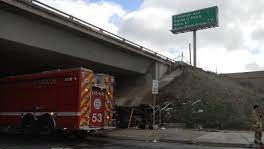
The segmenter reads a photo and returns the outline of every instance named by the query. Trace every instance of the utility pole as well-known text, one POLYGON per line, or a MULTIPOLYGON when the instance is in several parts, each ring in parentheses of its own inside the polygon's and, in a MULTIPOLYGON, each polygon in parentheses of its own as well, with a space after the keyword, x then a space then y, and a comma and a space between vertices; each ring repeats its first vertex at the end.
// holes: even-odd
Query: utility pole
POLYGON ((191 51, 191 43, 189 43, 189 53, 190 65, 192 65, 192 61, 191 58, 192 60, 191 51))
POLYGON ((195 68, 197 66, 196 61, 197 63, 196 58, 196 30, 194 30, 193 33, 193 63, 195 68))
POLYGON ((181 60, 183 63, 183 53, 182 51, 181 60))

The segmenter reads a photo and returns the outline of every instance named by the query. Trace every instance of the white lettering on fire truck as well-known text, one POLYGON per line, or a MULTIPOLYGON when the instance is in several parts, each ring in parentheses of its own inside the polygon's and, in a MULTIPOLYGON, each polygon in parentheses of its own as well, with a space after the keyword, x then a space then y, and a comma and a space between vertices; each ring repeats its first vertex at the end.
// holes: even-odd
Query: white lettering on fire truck
POLYGON ((104 92, 94 91, 92 91, 92 95, 99 96, 104 96, 104 92))
POLYGON ((72 77, 68 77, 63 80, 65 81, 72 81, 74 79, 72 77))
POLYGON ((39 85, 52 85, 56 84, 56 79, 40 79, 42 80, 38 80, 35 82, 39 85))

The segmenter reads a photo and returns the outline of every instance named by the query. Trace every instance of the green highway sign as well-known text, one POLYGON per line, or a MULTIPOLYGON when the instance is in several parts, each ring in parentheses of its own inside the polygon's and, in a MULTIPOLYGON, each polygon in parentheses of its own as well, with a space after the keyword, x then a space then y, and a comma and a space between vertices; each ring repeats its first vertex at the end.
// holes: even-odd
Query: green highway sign
POLYGON ((171 31, 176 34, 190 31, 194 31, 207 28, 218 27, 218 7, 216 6, 208 8, 207 8, 190 12, 180 14, 172 16, 172 29, 171 31))

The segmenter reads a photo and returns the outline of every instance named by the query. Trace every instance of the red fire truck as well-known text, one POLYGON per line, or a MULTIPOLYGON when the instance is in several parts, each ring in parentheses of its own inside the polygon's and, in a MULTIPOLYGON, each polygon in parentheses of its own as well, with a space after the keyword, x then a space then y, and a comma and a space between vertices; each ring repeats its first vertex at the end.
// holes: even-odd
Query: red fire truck
POLYGON ((72 68, 74 69, 55 70, 39 73, 26 75, 12 76, 0 79, 0 126, 6 126, 20 128, 23 130, 46 131, 61 130, 81 130, 104 129, 111 128, 112 126, 113 104, 114 106, 113 95, 114 78, 111 76, 103 74, 94 74, 91 70, 83 68, 72 68))

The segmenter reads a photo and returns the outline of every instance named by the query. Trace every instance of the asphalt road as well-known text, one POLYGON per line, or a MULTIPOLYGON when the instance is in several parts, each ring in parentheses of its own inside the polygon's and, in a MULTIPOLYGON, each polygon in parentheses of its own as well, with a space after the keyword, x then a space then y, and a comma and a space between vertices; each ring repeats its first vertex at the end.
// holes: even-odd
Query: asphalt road
POLYGON ((74 139, 68 139, 61 137, 37 137, 17 135, 0 134, 0 149, 136 149, 147 149, 145 148, 154 149, 224 149, 224 148, 210 147, 191 145, 180 144, 172 143, 165 143, 159 142, 155 143, 151 142, 136 141, 132 140, 119 140, 107 138, 97 137, 86 137, 88 138, 82 140, 74 139))

